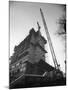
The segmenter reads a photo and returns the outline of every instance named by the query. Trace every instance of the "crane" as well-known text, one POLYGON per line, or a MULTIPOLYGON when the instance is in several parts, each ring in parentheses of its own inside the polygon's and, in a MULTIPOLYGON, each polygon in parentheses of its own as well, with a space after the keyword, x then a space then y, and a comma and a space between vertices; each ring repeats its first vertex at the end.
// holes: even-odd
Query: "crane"
POLYGON ((41 8, 40 7, 40 11, 42 19, 44 26, 46 34, 49 44, 50 49, 52 56, 54 64, 56 69, 59 69, 59 65, 60 66, 57 61, 54 50, 51 39, 50 35, 48 31, 47 25, 45 19, 41 8))

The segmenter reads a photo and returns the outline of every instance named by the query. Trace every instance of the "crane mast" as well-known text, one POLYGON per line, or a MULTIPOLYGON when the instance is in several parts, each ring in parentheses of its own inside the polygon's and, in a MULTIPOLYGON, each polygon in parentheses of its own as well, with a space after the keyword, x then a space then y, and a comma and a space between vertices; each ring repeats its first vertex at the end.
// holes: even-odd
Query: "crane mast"
POLYGON ((40 11, 42 18, 42 19, 44 26, 47 37, 49 44, 50 49, 52 56, 54 64, 56 69, 59 69, 59 67, 55 54, 52 43, 48 30, 45 20, 43 13, 40 7, 40 11))

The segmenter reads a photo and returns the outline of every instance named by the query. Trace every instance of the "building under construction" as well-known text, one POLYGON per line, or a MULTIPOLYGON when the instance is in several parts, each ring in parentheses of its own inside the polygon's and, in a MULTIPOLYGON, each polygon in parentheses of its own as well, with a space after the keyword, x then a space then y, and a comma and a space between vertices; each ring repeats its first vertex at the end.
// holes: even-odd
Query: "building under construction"
POLYGON ((9 78, 10 88, 21 88, 34 87, 49 86, 64 85, 66 85, 66 79, 63 74, 64 73, 60 70, 60 66, 57 61, 56 58, 55 54, 51 40, 47 27, 44 17, 42 10, 40 8, 40 14, 41 12, 42 19, 44 26, 47 38, 47 40, 41 35, 40 26, 38 22, 37 21, 38 29, 36 32, 33 27, 29 32, 29 35, 17 46, 15 46, 13 56, 10 57, 11 63, 10 62, 9 78), (50 65, 46 62, 46 58, 45 58, 47 51, 46 51, 44 46, 48 43, 49 43, 50 49, 52 55, 53 61, 55 66, 54 67, 50 65))

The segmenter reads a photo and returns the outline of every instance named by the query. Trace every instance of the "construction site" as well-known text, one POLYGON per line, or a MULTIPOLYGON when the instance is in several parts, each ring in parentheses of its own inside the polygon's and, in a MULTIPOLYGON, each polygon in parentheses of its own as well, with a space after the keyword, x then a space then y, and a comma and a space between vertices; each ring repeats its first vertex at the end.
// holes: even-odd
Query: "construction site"
POLYGON ((41 8, 39 9, 40 13, 43 24, 45 30, 46 38, 47 36, 46 40, 41 34, 41 29, 40 31, 41 26, 40 26, 38 21, 37 23, 38 29, 36 32, 34 28, 31 28, 30 32, 29 30, 29 35, 17 46, 14 47, 14 52, 12 56, 10 57, 11 63, 9 65, 9 87, 10 89, 17 88, 22 88, 37 87, 53 86, 61 86, 66 85, 66 71, 64 74, 64 72, 60 70, 60 64, 58 64, 52 42, 48 29, 45 18, 44 19, 44 14, 41 8), (50 50, 52 56, 53 64, 54 62, 54 67, 47 63, 46 61, 46 57, 45 57, 48 52, 45 48, 45 46, 48 42, 50 50))

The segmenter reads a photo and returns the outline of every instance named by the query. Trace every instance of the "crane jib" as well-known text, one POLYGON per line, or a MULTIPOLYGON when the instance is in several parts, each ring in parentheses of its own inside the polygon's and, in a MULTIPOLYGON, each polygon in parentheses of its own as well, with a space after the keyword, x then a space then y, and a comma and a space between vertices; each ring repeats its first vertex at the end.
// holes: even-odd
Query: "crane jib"
POLYGON ((47 37, 49 44, 50 49, 52 56, 55 67, 56 68, 60 69, 59 68, 59 67, 55 54, 52 43, 48 30, 45 20, 43 13, 40 7, 40 11, 42 18, 42 19, 44 26, 47 37))

